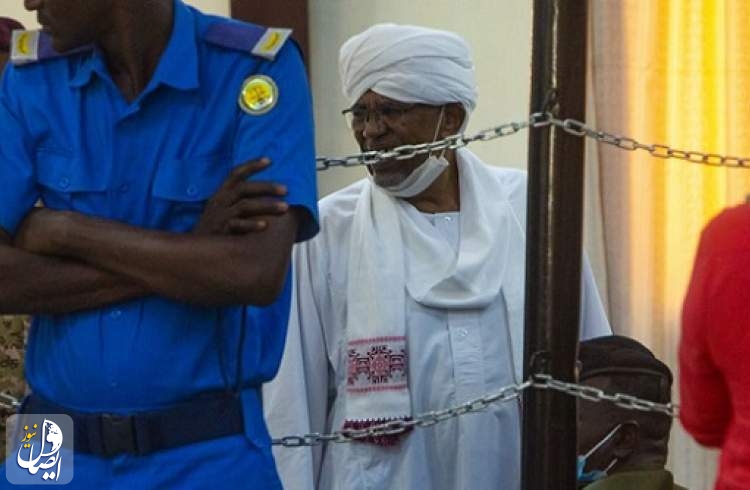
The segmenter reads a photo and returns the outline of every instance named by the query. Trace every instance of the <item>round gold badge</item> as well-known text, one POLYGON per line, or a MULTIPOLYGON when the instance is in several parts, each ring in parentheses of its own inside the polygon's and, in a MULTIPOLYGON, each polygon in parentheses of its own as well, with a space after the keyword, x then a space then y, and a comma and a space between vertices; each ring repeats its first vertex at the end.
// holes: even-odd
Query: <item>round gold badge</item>
POLYGON ((238 100, 242 110, 251 115, 262 115, 274 108, 278 100, 278 88, 276 84, 270 77, 262 75, 256 75, 250 77, 244 81, 238 100))

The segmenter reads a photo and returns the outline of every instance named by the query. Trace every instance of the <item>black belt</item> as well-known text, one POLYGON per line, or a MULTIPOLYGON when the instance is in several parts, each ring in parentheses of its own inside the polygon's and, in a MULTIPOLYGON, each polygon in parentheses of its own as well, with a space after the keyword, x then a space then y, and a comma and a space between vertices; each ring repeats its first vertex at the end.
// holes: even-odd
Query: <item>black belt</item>
POLYGON ((121 454, 143 455, 189 444, 244 433, 244 428, 241 402, 239 396, 228 392, 221 392, 202 395, 189 401, 159 410, 124 415, 107 413, 83 413, 61 406, 33 394, 27 397, 21 409, 22 414, 66 414, 73 420, 75 451, 110 457, 121 454))

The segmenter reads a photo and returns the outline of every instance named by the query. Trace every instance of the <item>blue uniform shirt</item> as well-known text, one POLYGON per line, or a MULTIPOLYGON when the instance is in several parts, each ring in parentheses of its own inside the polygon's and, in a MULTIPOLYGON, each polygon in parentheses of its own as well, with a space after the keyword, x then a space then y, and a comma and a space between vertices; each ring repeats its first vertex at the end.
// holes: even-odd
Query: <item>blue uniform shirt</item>
MULTIPOLYGON (((6 69, 0 93, 0 227, 12 233, 39 198, 51 209, 70 210, 146 228, 182 233, 192 230, 207 199, 214 194, 235 165, 267 155, 273 164, 254 178, 282 183, 288 187, 287 202, 307 210, 297 240, 308 239, 318 231, 311 101, 304 68, 296 46, 287 42, 272 61, 212 41, 207 33, 219 23, 235 33, 251 26, 203 14, 176 0, 172 36, 149 85, 137 99, 127 103, 111 78, 98 49, 6 69), (242 110, 237 101, 244 81, 255 73, 270 77, 278 87, 278 105, 263 115, 251 115, 242 110)), ((125 413, 161 407, 236 383, 239 333, 243 314, 247 331, 241 353, 246 438, 206 442, 142 458, 122 455, 110 460, 77 454, 75 483, 87 481, 78 460, 86 462, 90 478, 116 478, 107 486, 118 486, 117 473, 131 475, 122 485, 123 489, 139 484, 167 488, 191 486, 175 478, 160 482, 154 475, 160 467, 189 463, 191 482, 201 488, 201 475, 215 477, 216 468, 195 469, 195 459, 219 458, 228 483, 234 463, 249 464, 248 448, 257 452, 258 461, 270 462, 269 439, 262 418, 257 388, 276 374, 283 348, 290 301, 289 276, 283 294, 273 305, 265 308, 208 308, 155 296, 75 314, 36 317, 30 336, 26 362, 26 376, 33 391, 57 403, 82 411, 125 413)), ((245 476, 258 469, 251 465, 241 469, 245 476)))

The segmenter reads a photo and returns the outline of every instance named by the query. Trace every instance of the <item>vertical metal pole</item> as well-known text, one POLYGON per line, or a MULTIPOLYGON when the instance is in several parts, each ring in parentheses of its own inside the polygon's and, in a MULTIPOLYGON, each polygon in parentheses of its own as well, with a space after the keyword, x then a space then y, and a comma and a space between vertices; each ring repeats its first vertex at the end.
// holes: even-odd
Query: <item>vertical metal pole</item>
MULTIPOLYGON (((548 373, 559 379, 574 380, 579 331, 582 240, 584 139, 567 134, 558 128, 539 128, 529 131, 529 180, 527 240, 525 328, 525 355, 526 377, 534 373, 548 373)), ((587 0, 534 0, 532 68, 531 112, 550 110, 561 116, 583 120, 585 116, 585 88, 587 13, 587 0)), ((576 446, 576 401, 571 397, 555 392, 528 390, 524 394, 523 415, 523 490, 574 490, 576 486, 575 470, 576 446)))

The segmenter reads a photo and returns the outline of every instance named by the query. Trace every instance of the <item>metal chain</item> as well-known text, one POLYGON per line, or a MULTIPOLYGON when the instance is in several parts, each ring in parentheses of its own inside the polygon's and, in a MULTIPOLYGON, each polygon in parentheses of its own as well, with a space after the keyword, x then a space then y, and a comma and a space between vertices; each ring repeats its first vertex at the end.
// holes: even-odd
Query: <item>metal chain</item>
POLYGON ((277 439, 273 439, 272 444, 287 447, 294 447, 313 446, 328 442, 345 443, 357 440, 387 435, 393 435, 402 433, 415 427, 428 427, 452 418, 471 413, 482 411, 492 404, 505 402, 519 398, 523 391, 533 386, 533 382, 529 380, 520 384, 509 385, 492 394, 466 402, 455 407, 423 413, 409 420, 396 420, 376 425, 363 429, 345 429, 327 434, 315 433, 287 436, 277 439))
MULTIPOLYGON (((486 141, 514 134, 536 122, 535 116, 533 114, 529 121, 513 122, 486 129, 471 136, 467 136, 460 134, 451 136, 445 139, 430 143, 400 146, 390 150, 370 151, 338 158, 320 157, 316 159, 316 166, 318 171, 327 170, 333 167, 349 167, 363 165, 375 165, 381 161, 394 159, 399 160, 411 159, 416 156, 446 149, 456 149, 466 146, 475 141, 486 141)), ((543 117, 541 112, 536 117, 543 117)))
POLYGON ((599 388, 556 380, 549 375, 541 374, 534 375, 533 387, 537 389, 550 390, 557 391, 578 398, 596 402, 607 401, 613 403, 617 406, 629 410, 662 413, 674 418, 678 417, 678 406, 672 403, 664 404, 638 398, 631 395, 619 393, 612 395, 608 394, 599 388))
POLYGON ((0 409, 11 410, 15 410, 20 407, 21 403, 18 399, 9 394, 0 391, 0 409))
POLYGON ((643 144, 632 138, 597 130, 578 120, 568 118, 563 120, 557 119, 547 112, 549 124, 560 128, 567 133, 575 136, 591 138, 599 142, 614 146, 627 151, 643 150, 648 152, 653 157, 665 159, 673 158, 711 166, 724 167, 750 168, 750 157, 727 156, 713 153, 707 153, 698 151, 677 149, 667 145, 659 144, 643 144))
MULTIPOLYGON (((628 410, 662 413, 672 417, 678 417, 678 406, 672 403, 662 404, 621 393, 609 394, 599 388, 556 380, 552 376, 544 374, 536 374, 529 380, 519 384, 508 385, 493 393, 466 402, 451 408, 426 412, 408 420, 395 420, 362 429, 346 429, 326 434, 320 433, 312 433, 301 435, 290 435, 272 440, 273 445, 288 447, 297 447, 314 446, 330 442, 339 443, 346 443, 380 436, 400 434, 416 427, 420 428, 432 426, 441 422, 467 414, 483 411, 491 405, 518 399, 524 391, 531 388, 536 389, 557 391, 578 398, 596 402, 606 401, 628 410)), ((0 408, 15 410, 21 405, 20 401, 7 393, 0 393, 0 408)))
POLYGON ((596 402, 606 401, 628 410, 661 413, 677 418, 677 404, 662 404, 620 393, 609 394, 598 388, 560 381, 546 374, 537 374, 524 383, 506 386, 493 394, 472 400, 458 406, 437 411, 423 413, 410 420, 398 420, 376 425, 365 429, 336 431, 329 434, 313 433, 301 435, 292 435, 272 440, 272 444, 285 447, 296 447, 313 446, 329 442, 346 443, 368 438, 402 433, 414 427, 427 427, 455 417, 484 410, 491 404, 506 402, 517 398, 527 389, 554 390, 574 397, 596 402))
POLYGON ((317 170, 322 171, 338 166, 347 167, 363 165, 375 165, 381 161, 394 159, 398 160, 409 159, 415 156, 445 149, 458 149, 476 141, 487 141, 517 133, 522 129, 530 127, 535 128, 554 126, 574 136, 590 138, 598 142, 614 146, 620 149, 630 151, 641 150, 646 151, 653 157, 665 159, 673 158, 706 165, 721 167, 750 168, 750 157, 728 156, 691 150, 683 150, 660 144, 645 144, 629 137, 597 130, 578 120, 569 118, 563 119, 556 118, 551 112, 539 112, 533 114, 525 121, 508 123, 483 130, 471 136, 456 135, 431 143, 399 146, 391 150, 377 151, 370 151, 338 158, 320 157, 316 159, 317 170))
MULTIPOLYGON (((365 152, 338 158, 320 157, 316 159, 317 171, 327 170, 333 167, 347 167, 363 165, 375 165, 382 161, 394 159, 403 160, 435 151, 462 148, 476 141, 487 141, 515 134, 525 128, 558 127, 570 135, 585 137, 629 151, 644 150, 654 157, 664 159, 673 158, 713 166, 750 168, 750 158, 729 156, 690 150, 682 150, 659 144, 643 144, 632 138, 597 130, 576 119, 558 119, 550 112, 539 112, 530 115, 528 120, 503 124, 480 131, 470 136, 459 134, 431 143, 399 146, 391 150, 365 152)), ((677 406, 673 404, 662 404, 619 393, 610 395, 598 388, 559 381, 548 375, 538 374, 533 379, 517 385, 510 385, 493 394, 472 400, 452 408, 428 412, 409 420, 396 420, 363 429, 349 429, 326 434, 314 433, 302 435, 287 436, 273 440, 273 444, 288 447, 310 446, 330 442, 342 443, 367 438, 401 433, 414 427, 427 427, 455 417, 484 410, 491 404, 505 402, 518 398, 525 389, 532 388, 558 391, 575 397, 597 402, 608 401, 622 408, 632 410, 663 413, 672 417, 677 417, 677 406)), ((0 409, 15 410, 22 404, 18 399, 6 393, 0 392, 0 409)))

